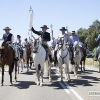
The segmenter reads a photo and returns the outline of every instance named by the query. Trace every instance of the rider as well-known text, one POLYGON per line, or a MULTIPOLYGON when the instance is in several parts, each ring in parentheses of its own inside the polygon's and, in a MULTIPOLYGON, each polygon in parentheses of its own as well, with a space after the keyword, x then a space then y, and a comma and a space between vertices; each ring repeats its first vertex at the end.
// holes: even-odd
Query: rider
POLYGON ((27 39, 26 37, 25 39, 26 40, 22 43, 23 47, 27 47, 25 46, 30 44, 28 40, 27 39))
POLYGON ((54 49, 56 45, 56 41, 54 37, 52 39, 51 45, 54 49))
MULTIPOLYGON (((60 37, 64 37, 64 39, 65 43, 66 43, 70 44, 70 40, 68 32, 67 28, 66 30, 65 27, 63 27, 59 30, 62 32, 58 37, 59 38, 60 37), (64 32, 67 31, 67 33, 64 32)), ((56 46, 55 53, 56 53, 58 49, 56 46)))
POLYGON ((17 45, 21 45, 21 36, 19 35, 17 35, 17 41, 16 39, 17 45))
POLYGON ((96 51, 96 56, 94 60, 97 61, 98 57, 98 51, 100 47, 100 33, 97 38, 94 39, 99 43, 97 48, 96 51))
POLYGON ((17 61, 18 59, 17 49, 15 45, 13 45, 14 39, 14 35, 10 33, 10 29, 11 30, 9 27, 5 27, 3 30, 5 31, 5 35, 4 33, 2 37, 0 40, 1 40, 5 41, 2 43, 5 43, 10 44, 10 45, 13 49, 15 52, 15 56, 14 60, 17 61))
POLYGON ((42 40, 42 44, 46 46, 48 51, 50 61, 52 62, 53 61, 52 56, 52 54, 50 48, 47 43, 49 40, 50 42, 50 33, 46 32, 47 29, 50 29, 45 25, 44 25, 40 28, 42 28, 42 31, 41 32, 37 31, 32 27, 31 30, 36 34, 41 36, 42 40))
POLYGON ((70 36, 70 50, 72 53, 72 60, 71 58, 72 62, 73 63, 74 63, 73 59, 74 55, 73 49, 73 45, 75 41, 79 41, 79 37, 76 35, 75 31, 72 31, 72 36, 70 36))

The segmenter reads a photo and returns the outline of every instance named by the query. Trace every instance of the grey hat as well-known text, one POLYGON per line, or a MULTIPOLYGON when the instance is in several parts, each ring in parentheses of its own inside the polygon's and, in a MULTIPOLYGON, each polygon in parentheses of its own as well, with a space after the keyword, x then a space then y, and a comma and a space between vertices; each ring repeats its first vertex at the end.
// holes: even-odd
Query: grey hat
POLYGON ((2 30, 12 30, 10 29, 12 28, 6 27, 2 30))
POLYGON ((50 29, 46 26, 48 25, 44 25, 41 27, 39 28, 45 28, 50 29))

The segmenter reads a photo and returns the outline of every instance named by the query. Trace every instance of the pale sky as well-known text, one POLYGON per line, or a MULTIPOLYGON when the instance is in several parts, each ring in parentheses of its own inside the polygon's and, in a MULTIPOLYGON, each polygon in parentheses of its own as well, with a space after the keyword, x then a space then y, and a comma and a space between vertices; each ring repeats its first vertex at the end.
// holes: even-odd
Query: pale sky
MULTIPOLYGON (((56 39, 59 33, 60 33, 59 29, 64 26, 68 26, 68 28, 70 32, 74 30, 76 31, 80 28, 82 27, 84 28, 88 28, 92 23, 94 21, 97 19, 100 20, 100 11, 99 13, 100 7, 100 0, 0 0, 0 35, 2 35, 4 33, 3 28, 7 26, 8 26, 12 29, 11 32, 12 33, 13 33, 15 37, 15 39, 17 34, 20 34, 22 38, 22 40, 27 37, 28 38, 29 20, 30 20, 29 13, 30 5, 31 5, 34 12, 34 16, 33 23, 34 28, 38 31, 42 30, 41 29, 40 27, 43 25, 47 25, 50 28, 50 24, 54 25, 53 26, 54 36, 56 39)), ((50 30, 49 28, 48 32, 51 32, 51 28, 50 30)))

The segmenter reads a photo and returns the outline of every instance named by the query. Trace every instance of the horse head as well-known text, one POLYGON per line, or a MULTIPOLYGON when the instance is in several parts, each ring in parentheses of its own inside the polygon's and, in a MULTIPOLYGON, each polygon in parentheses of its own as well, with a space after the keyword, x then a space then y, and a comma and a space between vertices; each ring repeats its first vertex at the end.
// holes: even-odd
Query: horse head
POLYGON ((33 53, 38 53, 39 50, 41 46, 42 42, 42 41, 41 37, 36 38, 33 36, 32 49, 33 53))
POLYGON ((77 55, 79 54, 80 50, 80 48, 78 44, 78 41, 75 41, 73 45, 74 50, 74 54, 77 55))
POLYGON ((62 48, 64 44, 64 37, 59 37, 57 40, 57 46, 59 49, 63 49, 62 48))

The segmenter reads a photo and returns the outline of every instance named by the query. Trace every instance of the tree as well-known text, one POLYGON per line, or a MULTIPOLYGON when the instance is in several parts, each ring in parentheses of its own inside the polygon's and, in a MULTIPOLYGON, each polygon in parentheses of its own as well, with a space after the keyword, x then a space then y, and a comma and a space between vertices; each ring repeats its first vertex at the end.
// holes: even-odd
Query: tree
POLYGON ((97 42, 96 44, 95 38, 97 38, 97 37, 100 32, 100 22, 97 20, 93 22, 92 25, 90 25, 88 29, 82 28, 81 28, 77 31, 77 35, 78 35, 80 39, 81 37, 82 42, 86 42, 89 49, 93 49, 92 50, 96 47, 97 47, 97 42))

